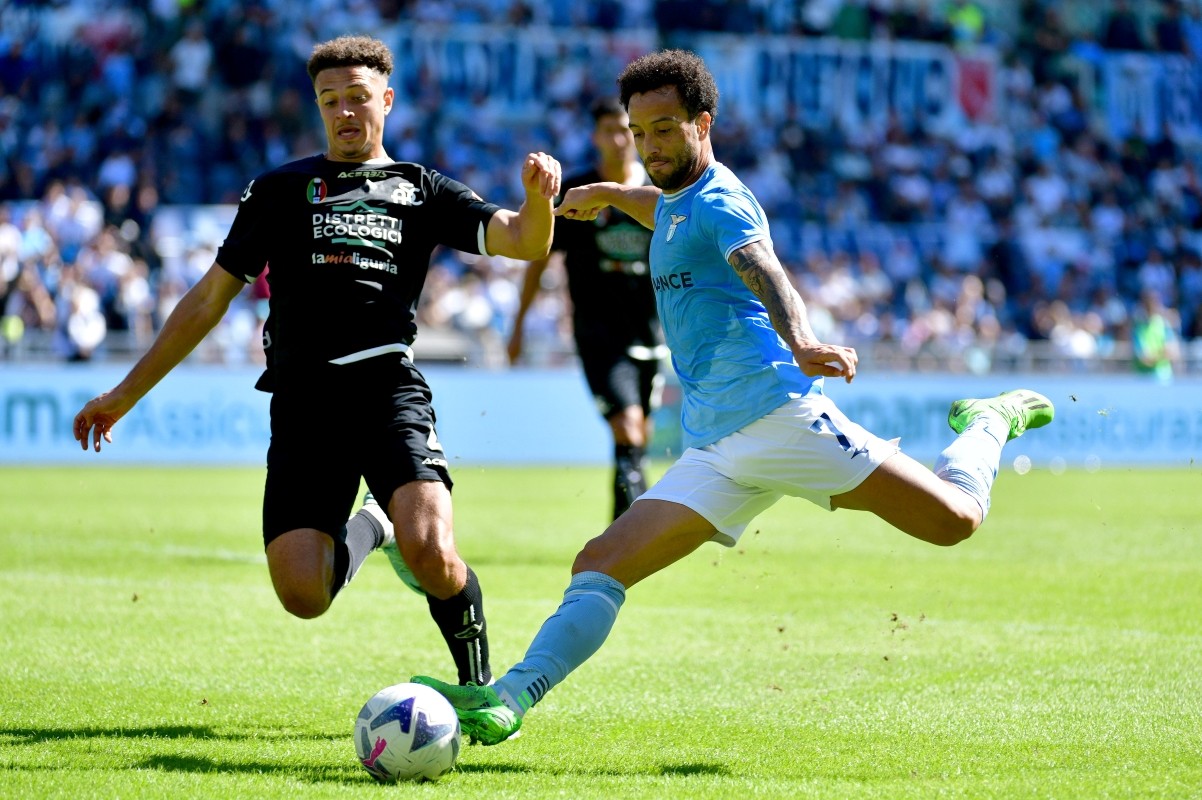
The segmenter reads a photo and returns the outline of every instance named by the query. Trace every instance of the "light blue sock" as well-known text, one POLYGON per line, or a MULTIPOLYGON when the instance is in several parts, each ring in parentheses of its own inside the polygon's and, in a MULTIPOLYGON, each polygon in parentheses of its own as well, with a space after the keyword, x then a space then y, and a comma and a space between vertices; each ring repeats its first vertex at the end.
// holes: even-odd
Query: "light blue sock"
POLYGON ((496 681, 494 687, 500 699, 517 714, 522 715, 542 698, 548 690, 559 683, 598 650, 608 636, 625 597, 625 588, 620 582, 600 572, 583 572, 573 576, 558 611, 546 620, 531 644, 523 660, 496 681))
POLYGON ((998 471, 1002 449, 1009 437, 1009 424, 997 414, 983 413, 975 417, 959 436, 941 453, 935 464, 934 471, 937 476, 963 490, 981 507, 983 521, 990 507, 990 492, 998 471))

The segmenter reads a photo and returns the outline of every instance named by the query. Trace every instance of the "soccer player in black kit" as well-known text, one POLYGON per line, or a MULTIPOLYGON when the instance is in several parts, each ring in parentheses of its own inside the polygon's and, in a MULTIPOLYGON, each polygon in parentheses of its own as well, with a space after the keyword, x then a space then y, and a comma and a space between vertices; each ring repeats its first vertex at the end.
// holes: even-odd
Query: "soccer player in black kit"
POLYGON ((526 260, 547 254, 553 234, 552 201, 560 189, 560 164, 542 152, 528 155, 521 169, 525 200, 516 213, 483 201, 466 186, 418 164, 393 162, 383 147, 384 122, 393 102, 391 53, 383 43, 370 37, 342 37, 316 45, 307 64, 327 137, 327 152, 287 164, 254 178, 243 193, 236 217, 210 271, 181 299, 150 348, 117 386, 87 403, 74 420, 74 435, 84 449, 110 441, 113 426, 215 327, 236 295, 270 264, 270 314, 264 338, 269 367, 257 386, 271 392, 271 433, 263 507, 263 532, 270 577, 285 610, 303 619, 320 616, 373 549, 383 547, 403 580, 426 594, 430 611, 451 651, 461 682, 483 684, 491 678, 480 583, 455 548, 447 457, 435 433, 430 389, 414 364, 415 311, 435 246, 526 260), (386 500, 386 515, 371 501, 348 521, 362 477, 373 497, 386 500))
MULTIPOLYGON (((574 338, 585 377, 599 409, 611 428, 614 446, 613 514, 615 520, 647 488, 644 458, 650 434, 650 415, 659 403, 662 386, 659 363, 667 354, 659 324, 647 261, 652 231, 612 206, 589 222, 561 221, 556 224, 551 256, 532 261, 527 268, 508 348, 510 363, 518 363, 523 349, 523 329, 526 313, 539 291, 541 277, 553 257, 563 257, 573 309, 574 338)), ((629 185, 647 184, 646 173, 638 159, 624 107, 615 99, 600 99, 590 107, 594 123, 592 139, 597 156, 596 167, 564 180, 563 190, 607 180, 629 185)))

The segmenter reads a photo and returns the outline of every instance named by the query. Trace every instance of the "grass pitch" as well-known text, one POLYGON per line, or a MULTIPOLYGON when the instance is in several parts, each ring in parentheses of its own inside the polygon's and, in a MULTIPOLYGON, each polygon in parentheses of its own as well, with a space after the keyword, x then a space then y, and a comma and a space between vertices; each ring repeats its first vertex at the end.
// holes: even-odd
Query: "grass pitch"
MULTIPOLYGON (((522 738, 494 748, 464 747, 457 770, 436 784, 379 787, 356 762, 351 737, 353 718, 374 691, 418 673, 451 675, 449 658, 422 601, 399 584, 381 556, 374 556, 325 617, 302 622, 281 611, 270 587, 258 532, 262 473, 246 469, 124 469, 96 462, 83 469, 0 469, 0 797, 191 797, 760 798, 1187 798, 1202 792, 1202 470, 1002 474, 990 519, 972 540, 947 550, 914 541, 865 514, 823 512, 801 501, 784 500, 756 521, 735 550, 711 545, 632 590, 608 644, 529 715, 522 738)), ((607 476, 602 469, 457 468, 455 493, 458 542, 485 586, 494 668, 513 664, 562 593, 573 555, 607 520, 607 476)))

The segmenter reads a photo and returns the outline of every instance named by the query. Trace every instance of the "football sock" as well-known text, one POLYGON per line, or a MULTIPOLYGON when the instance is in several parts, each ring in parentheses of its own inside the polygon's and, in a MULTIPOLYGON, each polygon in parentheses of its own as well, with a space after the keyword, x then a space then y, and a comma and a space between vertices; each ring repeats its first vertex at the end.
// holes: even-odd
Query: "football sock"
POLYGON ((476 575, 469 565, 465 586, 458 595, 442 600, 427 594, 430 613, 442 633, 456 665, 460 684, 474 683, 478 685, 486 685, 491 679, 487 634, 481 589, 476 575))
POLYGON ((998 471, 1002 449, 1008 438, 1009 432, 1008 422, 996 414, 984 413, 978 415, 940 455, 935 464, 934 471, 937 476, 961 489, 976 501, 982 509, 982 521, 988 513, 990 506, 990 492, 998 471))
POLYGON ((346 523, 344 541, 335 541, 335 560, 331 585, 331 599, 351 581, 368 555, 384 542, 385 532, 379 521, 368 512, 361 510, 346 523))
POLYGON ((632 445, 615 444, 614 451, 613 518, 617 519, 647 488, 644 470, 644 448, 632 445))
POLYGON ((597 572, 583 572, 573 576, 559 609, 546 620, 529 647, 524 658, 496 682, 494 688, 502 702, 517 714, 522 715, 556 685, 600 648, 609 634, 625 597, 625 588, 621 583, 607 575, 597 572))

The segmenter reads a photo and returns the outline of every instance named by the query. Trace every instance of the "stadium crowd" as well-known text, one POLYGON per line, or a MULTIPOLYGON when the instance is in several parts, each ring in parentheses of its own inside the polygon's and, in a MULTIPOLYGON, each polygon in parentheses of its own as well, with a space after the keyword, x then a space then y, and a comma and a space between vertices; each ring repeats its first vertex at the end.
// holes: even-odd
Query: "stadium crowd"
MULTIPOLYGON (((1202 187, 1196 150, 1171 137, 1108 136, 1081 69, 1114 50, 1178 54, 1193 63, 1202 58, 1202 8, 1197 0, 1111 1, 1085 25, 1048 0, 1027 0, 1008 28, 993 20, 994 5, 967 0, 688 0, 457 0, 325 0, 300 4, 274 0, 169 0, 0 2, 0 354, 16 359, 40 333, 60 359, 85 360, 141 349, 178 299, 209 265, 225 229, 180 227, 176 209, 236 202, 248 179, 268 168, 321 150, 319 123, 301 65, 315 41, 344 32, 388 33, 413 25, 549 27, 618 37, 639 31, 661 45, 684 46, 703 33, 931 42, 964 51, 985 47, 999 57, 996 114, 950 128, 933 129, 891 118, 879 125, 813 127, 792 114, 768 126, 731 103, 720 106, 714 152, 747 182, 764 206, 821 338, 940 365, 986 371, 1038 344, 1083 369, 1112 358, 1162 376, 1202 358, 1202 187)), ((443 102, 435 85, 424 86, 390 119, 385 142, 394 159, 422 161, 505 206, 520 202, 510 166, 529 150, 548 149, 570 170, 588 163, 588 102, 613 88, 607 76, 568 50, 550 75, 541 113, 507 119, 483 96, 470 103, 443 102)), ((523 264, 446 252, 435 257, 420 311, 418 344, 442 332, 460 337, 477 363, 503 363, 503 338, 516 308, 523 264)), ((527 317, 528 352, 536 362, 567 358, 571 347, 563 276, 549 270, 543 295, 527 317)), ((251 286, 201 357, 232 362, 256 360, 267 285, 251 286)))

